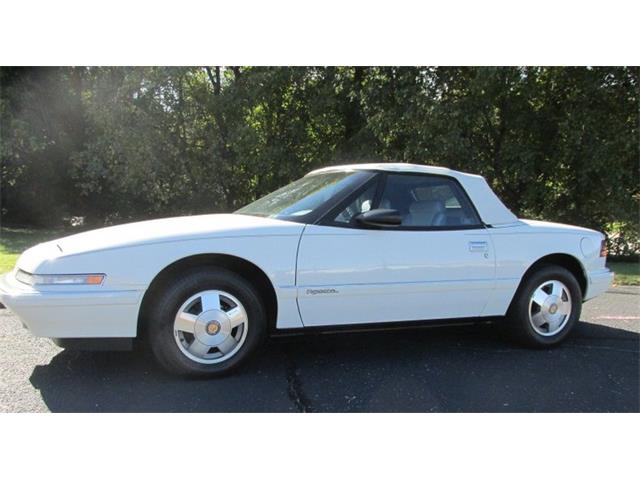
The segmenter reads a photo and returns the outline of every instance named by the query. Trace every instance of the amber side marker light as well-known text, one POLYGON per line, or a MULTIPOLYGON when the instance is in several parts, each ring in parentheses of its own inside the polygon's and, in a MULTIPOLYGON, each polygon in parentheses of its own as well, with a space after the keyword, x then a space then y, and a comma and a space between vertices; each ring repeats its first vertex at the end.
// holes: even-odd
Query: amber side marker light
POLYGON ((103 282, 104 278, 104 275, 90 275, 86 277, 86 283, 90 285, 99 285, 103 282))

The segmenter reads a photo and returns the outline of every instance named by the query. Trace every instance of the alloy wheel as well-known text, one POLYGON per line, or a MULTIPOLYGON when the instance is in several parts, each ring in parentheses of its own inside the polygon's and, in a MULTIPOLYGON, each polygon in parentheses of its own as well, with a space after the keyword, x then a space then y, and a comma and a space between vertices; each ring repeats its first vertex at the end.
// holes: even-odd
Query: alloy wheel
POLYGON ((552 336, 558 334, 566 325, 571 315, 572 309, 572 300, 570 292, 567 286, 559 280, 547 280, 541 284, 534 290, 529 303, 529 321, 531 326, 535 332, 542 336, 552 336))
POLYGON ((234 356, 241 348, 246 338, 248 329, 248 317, 245 309, 239 300, 227 292, 220 290, 207 290, 195 294, 185 301, 179 309, 174 319, 174 338, 181 352, 193 361, 204 364, 211 364, 223 362, 234 356))

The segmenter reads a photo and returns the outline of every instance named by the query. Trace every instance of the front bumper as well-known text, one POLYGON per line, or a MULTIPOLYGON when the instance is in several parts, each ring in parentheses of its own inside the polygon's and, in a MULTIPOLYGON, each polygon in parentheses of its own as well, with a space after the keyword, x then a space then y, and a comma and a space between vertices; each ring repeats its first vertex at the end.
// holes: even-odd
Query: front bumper
POLYGON ((584 299, 585 301, 593 298, 603 293, 612 285, 614 274, 607 267, 589 274, 589 281, 584 299))
POLYGON ((61 286, 43 291, 17 281, 13 272, 0 276, 0 302, 17 315, 25 327, 34 335, 39 337, 62 338, 136 337, 138 313, 143 291, 137 290, 104 290, 100 287, 91 290, 75 288, 71 286, 61 286))

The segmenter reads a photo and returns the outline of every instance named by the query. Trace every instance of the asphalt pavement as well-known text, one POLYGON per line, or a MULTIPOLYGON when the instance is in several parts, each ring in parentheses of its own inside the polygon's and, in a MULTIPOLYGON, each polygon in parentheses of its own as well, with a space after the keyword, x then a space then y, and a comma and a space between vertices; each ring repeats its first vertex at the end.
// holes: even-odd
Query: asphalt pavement
POLYGON ((446 327, 371 333, 329 334, 271 340, 257 356, 238 373, 221 379, 191 380, 172 376, 159 369, 148 352, 76 352, 59 349, 50 340, 33 338, 7 310, 0 310, 0 412, 407 412, 640 412, 640 287, 617 287, 584 305, 581 321, 571 338, 561 346, 551 350, 531 350, 512 345, 489 326, 446 327))

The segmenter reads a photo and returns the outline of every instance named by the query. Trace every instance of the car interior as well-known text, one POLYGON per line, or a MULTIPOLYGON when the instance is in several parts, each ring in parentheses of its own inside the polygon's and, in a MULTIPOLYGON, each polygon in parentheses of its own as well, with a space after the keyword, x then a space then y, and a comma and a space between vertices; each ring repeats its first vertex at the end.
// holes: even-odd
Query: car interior
POLYGON ((477 222, 473 213, 465 200, 455 187, 451 180, 431 177, 390 175, 381 200, 379 208, 398 210, 402 218, 401 226, 418 227, 433 227, 471 225, 477 222))

